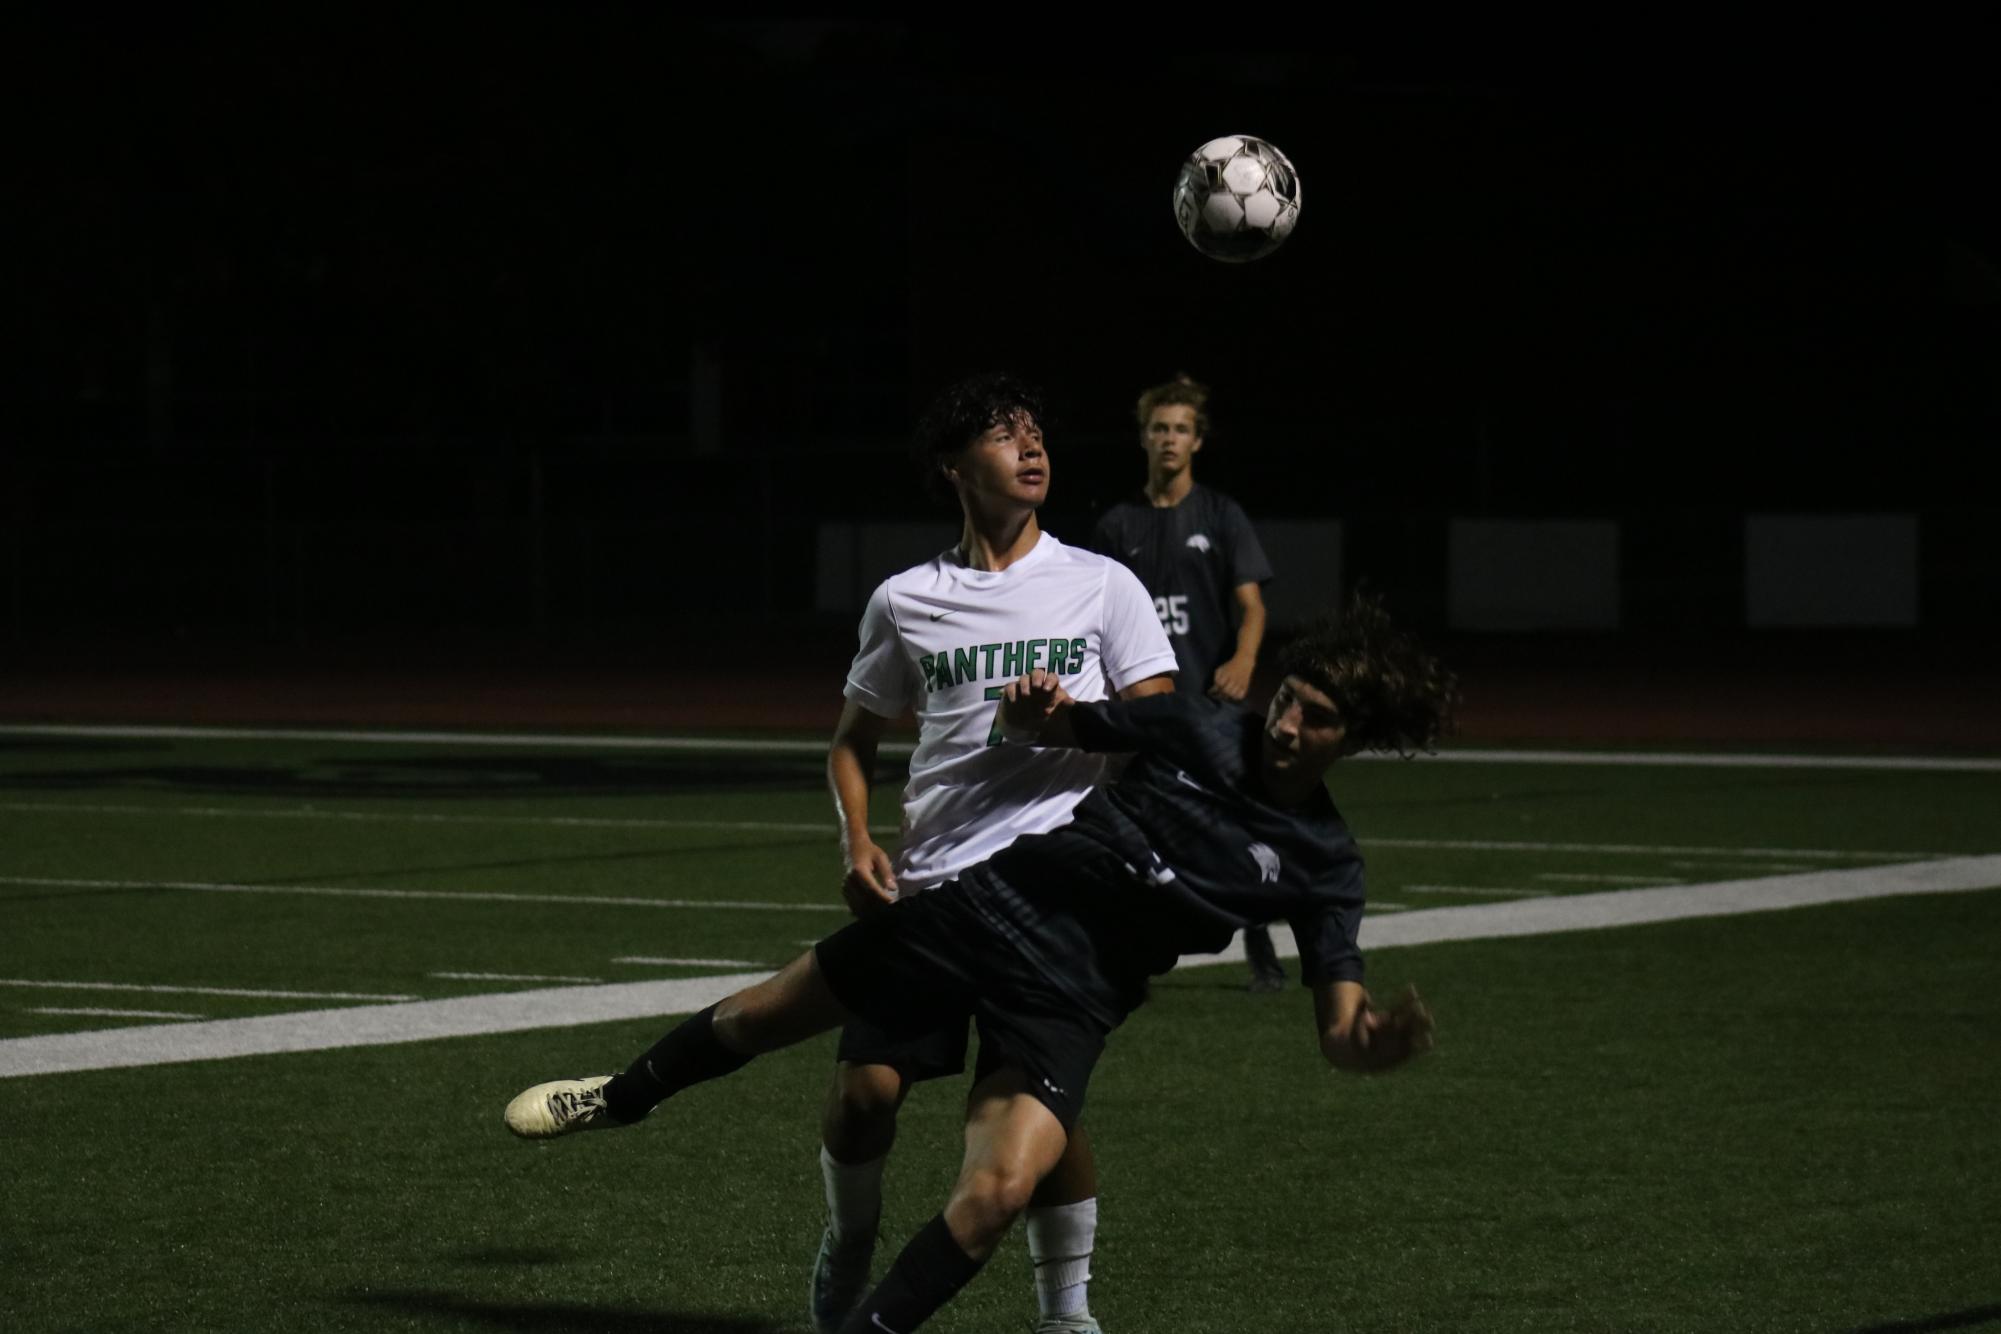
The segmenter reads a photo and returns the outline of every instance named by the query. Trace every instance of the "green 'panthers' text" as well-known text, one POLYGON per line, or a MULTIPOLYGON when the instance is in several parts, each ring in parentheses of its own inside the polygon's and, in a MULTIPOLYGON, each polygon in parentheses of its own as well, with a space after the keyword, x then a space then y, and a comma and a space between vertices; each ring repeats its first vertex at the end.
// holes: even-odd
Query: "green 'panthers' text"
POLYGON ((1065 639, 1034 639, 969 646, 920 656, 918 660, 927 693, 982 680, 1014 680, 1041 667, 1062 676, 1082 671, 1087 655, 1086 638, 1065 639))

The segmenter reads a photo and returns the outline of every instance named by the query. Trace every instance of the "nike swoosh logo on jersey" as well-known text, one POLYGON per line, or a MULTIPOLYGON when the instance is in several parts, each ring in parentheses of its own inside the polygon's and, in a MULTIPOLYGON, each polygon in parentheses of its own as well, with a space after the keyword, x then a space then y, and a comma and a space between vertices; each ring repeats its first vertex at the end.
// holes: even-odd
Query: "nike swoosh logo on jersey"
POLYGON ((930 613, 930 620, 933 622, 938 622, 950 616, 957 614, 957 609, 941 612, 936 612, 930 613))
POLYGON ((1208 790, 1192 778, 1183 770, 1176 769, 1176 780, 1183 784, 1206 794, 1208 790))
POLYGON ((883 1322, 878 1314, 872 1312, 870 1316, 871 1324, 877 1328, 886 1332, 886 1334, 897 1334, 899 1333, 883 1322))

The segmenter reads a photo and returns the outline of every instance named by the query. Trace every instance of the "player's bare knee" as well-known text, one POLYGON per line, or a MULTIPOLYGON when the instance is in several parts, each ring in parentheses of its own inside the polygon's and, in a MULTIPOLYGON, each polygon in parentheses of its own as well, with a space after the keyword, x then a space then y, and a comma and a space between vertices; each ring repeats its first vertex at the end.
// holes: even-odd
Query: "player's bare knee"
POLYGON ((984 1244, 995 1244, 1028 1206, 1035 1190, 1036 1176, 1018 1169, 990 1167, 965 1172, 955 1188, 951 1206, 959 1221, 984 1244))
POLYGON ((887 1153, 895 1138, 897 1113, 908 1087, 898 1073, 891 1067, 843 1064, 839 1066, 823 1112, 823 1142, 838 1161, 864 1162, 887 1153))
POLYGON ((844 1117, 864 1121, 894 1118, 908 1087, 902 1077, 894 1068, 887 1066, 844 1064, 838 1067, 833 1095, 844 1117))

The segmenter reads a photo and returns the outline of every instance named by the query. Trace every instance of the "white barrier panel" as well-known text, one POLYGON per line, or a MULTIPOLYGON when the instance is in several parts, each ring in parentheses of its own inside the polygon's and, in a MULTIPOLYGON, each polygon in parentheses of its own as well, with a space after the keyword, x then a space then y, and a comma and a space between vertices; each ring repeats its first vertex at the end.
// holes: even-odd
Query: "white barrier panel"
POLYGON ((1918 520, 1914 514, 1843 516, 1748 516, 1745 529, 1745 604, 1747 625, 1754 628, 1915 627, 1918 622, 1918 520))
POLYGON ((1454 629, 1490 631, 1616 629, 1620 623, 1619 527, 1611 520, 1553 521, 1453 520, 1449 532, 1449 619, 1454 629))

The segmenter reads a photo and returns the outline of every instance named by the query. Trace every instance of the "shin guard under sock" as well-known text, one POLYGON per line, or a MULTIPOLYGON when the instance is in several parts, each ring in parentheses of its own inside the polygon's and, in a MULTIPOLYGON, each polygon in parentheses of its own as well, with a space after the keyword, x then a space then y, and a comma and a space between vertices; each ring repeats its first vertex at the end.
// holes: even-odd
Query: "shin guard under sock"
POLYGON ((606 1108, 614 1120, 630 1123, 643 1118, 655 1105, 691 1085, 732 1073, 753 1058, 725 1046, 714 1032, 714 1004, 671 1030, 623 1073, 613 1078, 604 1088, 606 1108))
POLYGON ((927 1223, 905 1247, 876 1288, 859 1304, 839 1329, 841 1334, 908 1334, 959 1292, 979 1271, 985 1262, 970 1257, 957 1245, 940 1213, 927 1223))

